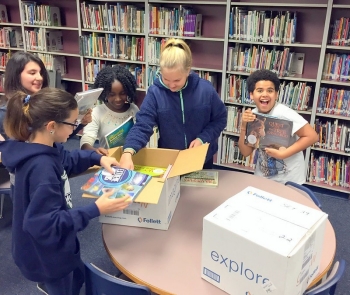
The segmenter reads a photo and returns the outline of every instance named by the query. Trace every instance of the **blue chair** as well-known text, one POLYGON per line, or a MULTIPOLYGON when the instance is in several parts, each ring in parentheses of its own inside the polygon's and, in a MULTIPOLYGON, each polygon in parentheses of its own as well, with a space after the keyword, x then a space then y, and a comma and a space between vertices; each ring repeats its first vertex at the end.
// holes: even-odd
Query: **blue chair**
POLYGON ((101 270, 91 263, 85 263, 85 295, 117 295, 121 294, 136 295, 150 295, 152 294, 149 288, 145 286, 140 285, 120 279, 109 274, 101 270))
POLYGON ((287 181, 285 184, 286 186, 290 186, 292 187, 304 195, 308 197, 321 209, 322 209, 322 207, 321 203, 313 192, 308 188, 304 186, 303 186, 291 181, 287 181))
POLYGON ((3 218, 3 208, 5 196, 10 196, 11 192, 10 175, 7 169, 3 168, 0 168, 0 219, 3 218))
POLYGON ((303 294, 306 295, 333 295, 335 294, 336 286, 338 282, 342 277, 344 273, 345 269, 345 260, 341 260, 339 263, 339 261, 335 262, 334 266, 333 266, 332 270, 328 276, 325 281, 309 290, 308 290, 303 294))

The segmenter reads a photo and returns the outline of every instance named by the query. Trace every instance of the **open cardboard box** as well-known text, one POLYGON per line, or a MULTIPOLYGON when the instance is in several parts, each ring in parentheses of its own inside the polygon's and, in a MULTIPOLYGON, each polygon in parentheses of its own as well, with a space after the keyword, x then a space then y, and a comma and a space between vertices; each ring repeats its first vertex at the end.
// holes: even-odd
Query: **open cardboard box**
MULTIPOLYGON (((110 214, 100 216, 100 222, 106 223, 144 227, 158 229, 167 230, 168 228, 180 196, 180 181, 179 176, 191 172, 201 170, 204 164, 209 144, 200 145, 202 146, 184 150, 178 150, 155 148, 144 148, 132 157, 135 165, 152 166, 166 168, 171 164, 171 168, 165 179, 153 177, 147 185, 143 189, 132 204, 129 205, 127 209, 110 214)), ((119 161, 123 151, 122 147, 118 147, 110 154, 119 161)), ((85 198, 90 196, 82 194, 85 198)))

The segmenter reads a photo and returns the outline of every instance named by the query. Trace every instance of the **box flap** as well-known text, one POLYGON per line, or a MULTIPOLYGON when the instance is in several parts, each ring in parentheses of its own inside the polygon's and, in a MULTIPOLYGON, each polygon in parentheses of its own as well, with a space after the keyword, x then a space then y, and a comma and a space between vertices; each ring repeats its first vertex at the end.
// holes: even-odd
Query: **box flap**
POLYGON ((195 171, 202 170, 204 165, 207 152, 208 151, 209 143, 207 143, 200 146, 180 151, 177 157, 169 174, 169 178, 181 175, 195 171))
POLYGON ((164 183, 159 181, 159 179, 153 177, 148 183, 142 190, 135 200, 135 202, 154 204, 157 204, 161 195, 162 190, 164 185, 164 183))

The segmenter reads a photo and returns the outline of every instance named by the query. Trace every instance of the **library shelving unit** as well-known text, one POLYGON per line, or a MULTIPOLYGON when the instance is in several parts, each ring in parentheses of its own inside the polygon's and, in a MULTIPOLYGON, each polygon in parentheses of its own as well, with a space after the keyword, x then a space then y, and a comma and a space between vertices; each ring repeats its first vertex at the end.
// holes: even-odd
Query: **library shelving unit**
MULTIPOLYGON (((312 124, 313 120, 312 106, 318 95, 318 76, 321 60, 320 58, 324 41, 325 23, 329 7, 328 0, 284 1, 268 1, 268 3, 246 0, 237 2, 229 2, 226 16, 227 44, 224 55, 227 59, 223 74, 226 81, 224 86, 226 90, 223 99, 228 108, 228 114, 232 113, 237 119, 232 121, 228 115, 228 125, 222 136, 217 164, 227 167, 242 170, 249 172, 254 172, 253 163, 254 153, 245 159, 239 154, 238 143, 240 124, 240 115, 247 108, 255 108, 246 89, 246 79, 252 70, 258 67, 251 62, 240 68, 240 62, 232 61, 238 48, 245 55, 248 49, 248 56, 254 61, 255 52, 259 52, 261 57, 265 51, 276 54, 275 64, 282 63, 282 69, 284 59, 290 59, 299 55, 303 55, 304 63, 302 72, 276 71, 281 81, 279 100, 297 111, 312 124), (259 16, 258 23, 261 16, 272 19, 279 18, 283 24, 282 16, 287 24, 278 34, 271 31, 262 30, 256 34, 250 33, 258 26, 250 14, 259 16), (301 105, 286 99, 287 87, 303 89, 304 93, 308 93, 301 105), (230 21, 232 12, 235 16, 235 21, 242 27, 242 18, 248 19, 248 25, 243 24, 243 30, 230 32, 231 25, 230 21), (294 29, 293 18, 296 23, 296 29, 294 29), (284 99, 281 94, 284 90, 284 99), (229 151, 234 151, 230 155, 229 151)), ((305 161, 308 165, 310 154, 310 149, 306 149, 305 154, 305 161)))
MULTIPOLYGON (((193 70, 206 73, 216 77, 217 90, 231 115, 226 129, 219 138, 219 149, 214 164, 223 167, 253 172, 252 158, 243 160, 235 146, 239 136, 240 114, 247 107, 253 107, 245 89, 245 81, 250 72, 258 67, 252 58, 263 51, 273 53, 279 63, 297 56, 304 58, 302 74, 299 69, 292 71, 288 69, 279 72, 284 94, 280 99, 303 115, 315 128, 330 121, 344 127, 350 120, 349 111, 346 116, 331 112, 326 112, 318 106, 319 98, 326 88, 344 89, 350 91, 349 71, 339 79, 324 70, 325 63, 329 62, 329 54, 346 55, 350 56, 350 40, 339 46, 331 42, 333 25, 338 19, 350 17, 350 5, 347 0, 271 0, 267 2, 248 0, 238 1, 222 0, 211 1, 177 0, 94 1, 70 0, 42 0, 39 5, 59 6, 62 26, 25 25, 22 5, 31 1, 23 1, 3 0, 9 16, 10 24, 0 23, 0 27, 11 26, 20 28, 23 35, 23 50, 66 57, 67 73, 62 76, 68 91, 74 93, 90 87, 100 67, 106 64, 122 64, 139 74, 137 104, 140 105, 148 87, 152 82, 152 73, 158 66, 157 61, 162 40, 171 37, 184 39, 189 45, 193 54, 193 70), (165 13, 186 8, 195 15, 200 15, 202 20, 201 34, 193 36, 179 36, 174 31, 161 28, 174 20, 174 16, 164 21, 165 13), (36 31, 40 29, 62 32, 63 49, 59 51, 41 51, 28 48, 25 31, 36 31), (256 19, 257 15, 272 19, 284 17, 290 21, 292 31, 294 24, 291 20, 296 19, 294 34, 285 27, 285 36, 265 30, 257 37, 252 32, 257 29, 256 19), (125 7, 133 16, 133 25, 129 28, 127 19, 118 24, 106 25, 111 17, 107 9, 113 12, 124 11, 125 7), (118 56, 111 54, 117 44, 129 44, 139 48, 136 55, 129 52, 118 52, 118 56), (289 101, 287 89, 298 89, 305 94, 301 104, 289 101), (250 64, 238 64, 233 61, 237 51, 246 53, 250 64), (232 32, 231 14, 239 25, 239 31, 232 32), (230 156, 226 150, 234 151, 230 156)), ((327 147, 321 143, 305 150, 305 162, 308 169, 308 184, 350 194, 348 170, 348 152, 327 147), (327 173, 327 177, 316 175, 320 165, 318 156, 327 159, 327 155, 336 162, 340 156, 342 166, 336 175, 327 173), (329 177, 333 177, 336 181, 330 181, 329 177)), ((19 48, 0 48, 0 54, 6 54, 19 48)), ((323 164, 322 168, 325 172, 327 165, 323 164)))
POLYGON ((340 192, 350 195, 349 171, 350 169, 350 143, 349 139, 350 127, 350 118, 348 101, 350 101, 350 79, 349 75, 350 57, 350 37, 349 33, 350 17, 350 2, 346 0, 331 0, 328 4, 327 16, 325 26, 322 49, 320 59, 320 65, 317 78, 318 89, 317 96, 315 95, 311 119, 320 136, 320 142, 311 148, 311 154, 309 160, 309 176, 307 184, 340 192))

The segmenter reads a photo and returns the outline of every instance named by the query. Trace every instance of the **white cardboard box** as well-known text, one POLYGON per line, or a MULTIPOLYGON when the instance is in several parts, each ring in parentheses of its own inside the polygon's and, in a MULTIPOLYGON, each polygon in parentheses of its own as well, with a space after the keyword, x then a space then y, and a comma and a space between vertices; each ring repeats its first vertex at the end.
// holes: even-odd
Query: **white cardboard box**
POLYGON ((135 202, 130 205, 125 210, 106 215, 101 215, 98 220, 103 223, 118 224, 123 225, 143 227, 163 230, 167 230, 169 226, 180 196, 180 181, 179 176, 168 179, 165 183, 158 203, 158 204, 139 203, 135 202))
POLYGON ((319 267, 324 240, 325 227, 328 215, 323 212, 277 196, 252 187, 248 187, 229 199, 213 211, 204 217, 203 224, 202 253, 202 264, 201 275, 204 279, 230 294, 239 295, 301 295, 319 272, 319 267))

